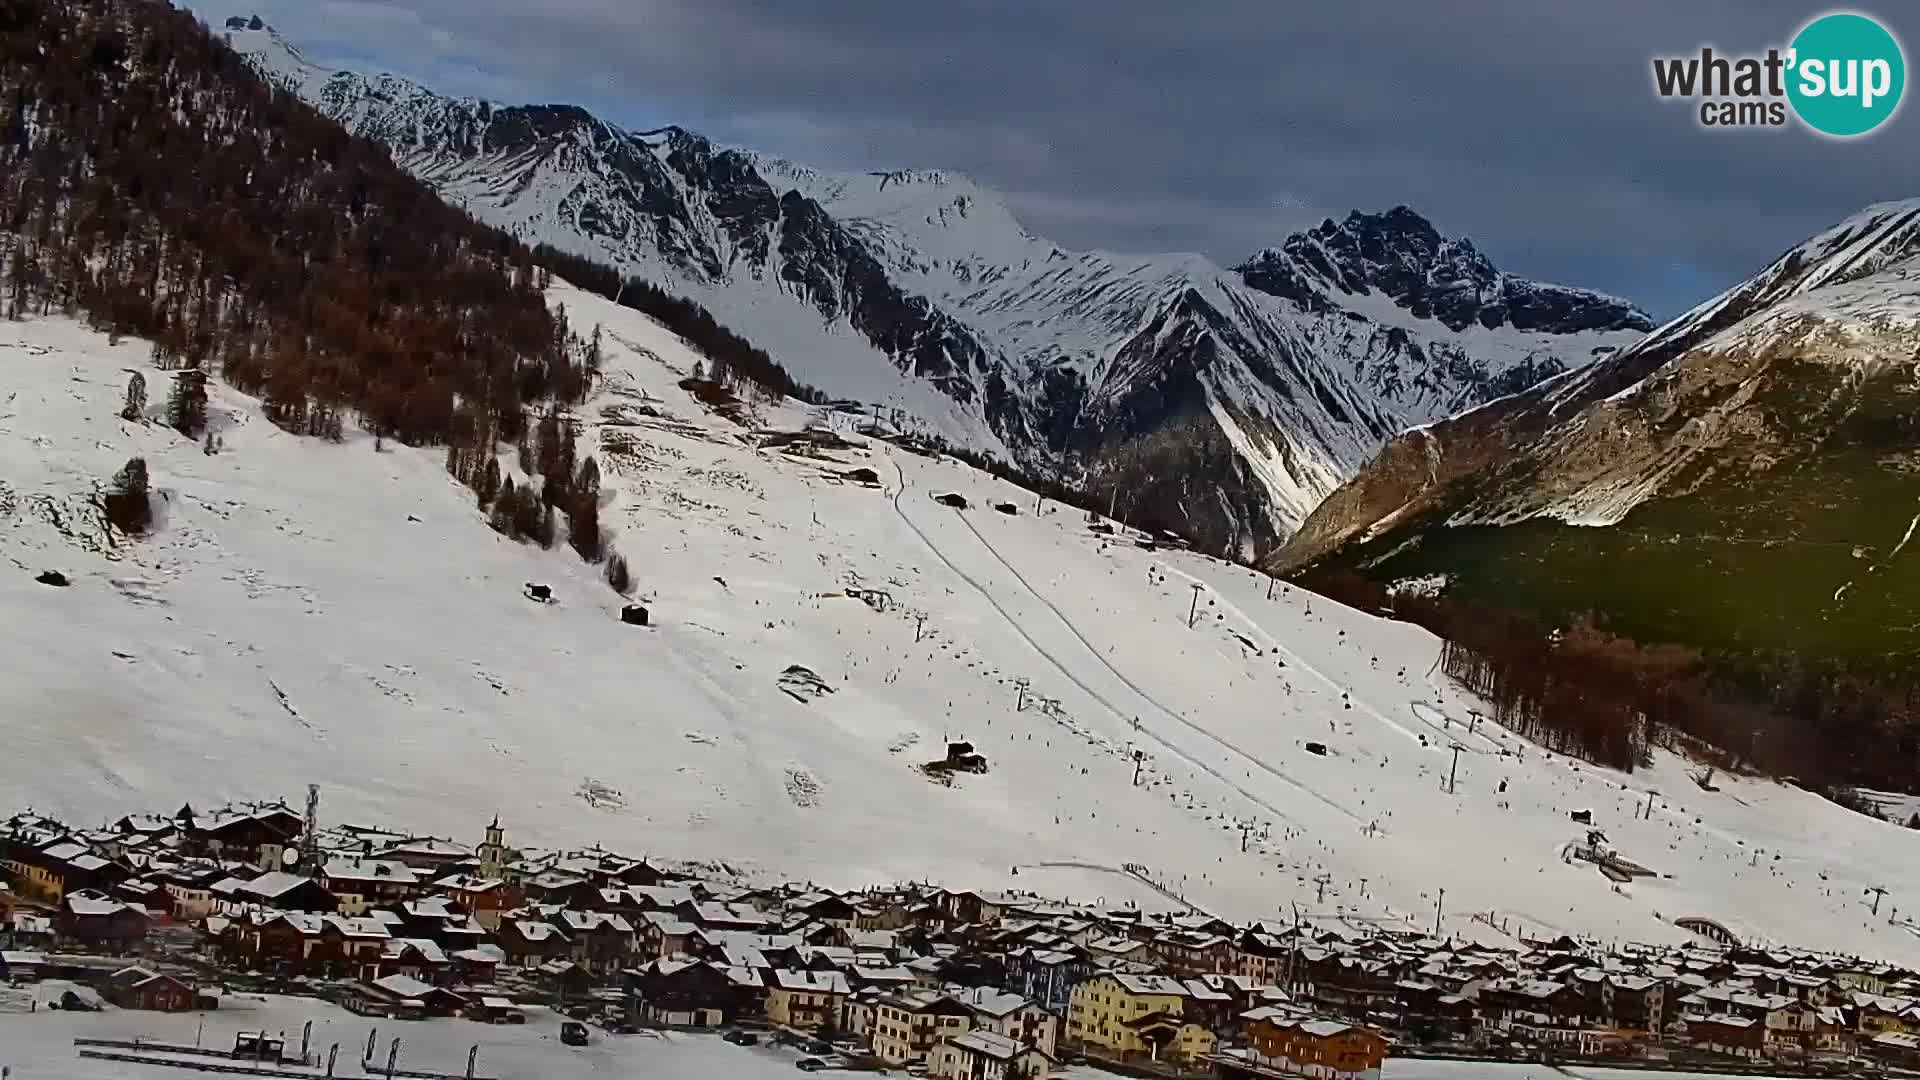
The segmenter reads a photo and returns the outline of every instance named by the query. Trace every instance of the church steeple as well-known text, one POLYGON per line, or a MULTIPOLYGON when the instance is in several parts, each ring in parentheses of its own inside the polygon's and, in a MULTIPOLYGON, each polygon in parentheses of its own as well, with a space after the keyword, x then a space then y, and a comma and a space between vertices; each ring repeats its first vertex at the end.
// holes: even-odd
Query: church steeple
POLYGON ((507 853, 504 843, 504 834, 496 813, 485 831, 484 842, 476 851, 482 877, 497 878, 502 875, 507 859, 507 853))

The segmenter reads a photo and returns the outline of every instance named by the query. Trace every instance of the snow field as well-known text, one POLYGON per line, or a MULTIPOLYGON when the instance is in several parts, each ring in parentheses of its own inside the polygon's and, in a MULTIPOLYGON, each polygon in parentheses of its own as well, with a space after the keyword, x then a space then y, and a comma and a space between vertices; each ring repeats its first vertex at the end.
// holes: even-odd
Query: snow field
MULTIPOLYGON (((1443 888, 1445 932, 1503 940, 1497 927, 1680 941, 1672 917, 1702 914, 1764 939, 1900 958, 1920 956, 1920 937, 1867 914, 1861 889, 1884 884, 1898 906, 1920 838, 1780 786, 1724 777, 1706 794, 1670 755, 1632 778, 1552 757, 1493 725, 1461 731, 1473 698, 1428 677, 1439 643, 1421 630, 1349 610, 1223 563, 1089 534, 1081 514, 950 462, 926 459, 854 436, 828 460, 757 446, 756 433, 708 414, 677 385, 698 358, 645 317, 559 285, 573 327, 606 330, 606 382, 577 415, 603 475, 602 525, 629 563, 654 627, 620 625, 618 598, 564 546, 547 553, 494 535, 436 450, 325 444, 278 432, 249 400, 216 386, 211 411, 227 450, 211 457, 173 432, 116 418, 128 371, 145 367, 146 348, 57 320, 0 325, 10 387, 0 420, 0 786, 15 802, 91 825, 129 811, 321 791, 326 819, 412 828, 470 841, 497 811, 514 842, 550 846, 602 843, 634 855, 720 861, 749 873, 850 887, 905 878, 1164 908, 1166 899, 1118 869, 1131 862, 1195 904, 1235 920, 1305 918, 1432 928, 1443 888), (154 537, 114 551, 86 524, 84 493, 136 452, 146 455, 163 508, 154 537), (1589 866, 1561 861, 1586 808, 1624 856, 1674 876, 1614 888, 1589 866), (939 786, 915 770, 964 738, 989 759, 991 772, 939 786), (815 671, 834 692, 801 703, 776 682, 795 663, 815 671), (884 612, 843 595, 849 586, 888 592, 884 612), (557 603, 528 602, 523 583, 551 583, 557 603), (33 583, 49 567, 75 579, 65 591, 33 583), (857 466, 878 472, 879 490, 840 477, 857 466), (1454 738, 1462 742, 1455 792, 1444 792, 1454 738), (973 505, 954 512, 932 498, 951 490, 973 505), (1651 821, 1634 817, 1650 787, 1659 800, 1651 821)), ((810 409, 758 406, 761 430, 826 423, 810 409)), ((152 399, 163 402, 165 375, 148 372, 152 399)))

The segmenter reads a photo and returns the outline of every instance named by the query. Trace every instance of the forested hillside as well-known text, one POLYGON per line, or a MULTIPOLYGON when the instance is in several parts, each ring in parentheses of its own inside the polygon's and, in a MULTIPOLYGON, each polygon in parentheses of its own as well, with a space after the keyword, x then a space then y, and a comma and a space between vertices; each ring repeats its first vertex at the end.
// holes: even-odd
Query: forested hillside
POLYGON ((518 438, 530 405, 578 396, 588 377, 561 321, 549 312, 530 250, 446 205, 391 163, 383 149, 346 133, 292 96, 272 91, 188 14, 142 0, 5 0, 0 3, 0 245, 4 245, 4 307, 9 318, 60 311, 82 315, 108 332, 151 338, 162 367, 178 372, 166 418, 190 437, 201 434, 201 378, 212 372, 267 402, 273 420, 294 433, 336 437, 348 421, 410 445, 518 438))

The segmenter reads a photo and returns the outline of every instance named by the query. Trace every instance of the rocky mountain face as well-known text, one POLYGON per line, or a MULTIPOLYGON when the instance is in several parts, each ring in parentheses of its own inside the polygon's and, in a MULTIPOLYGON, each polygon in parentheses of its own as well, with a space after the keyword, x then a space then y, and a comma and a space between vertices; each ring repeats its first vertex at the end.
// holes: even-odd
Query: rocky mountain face
POLYGON ((1867 663, 1920 647, 1920 362, 1920 201, 1875 205, 1785 253, 1757 275, 1599 363, 1392 440, 1374 460, 1321 504, 1267 566, 1285 573, 1316 565, 1353 567, 1386 579, 1443 575, 1463 594, 1551 613, 1601 611, 1648 637, 1737 650, 1789 649, 1867 663))
POLYGON ((1310 309, 1326 310, 1337 304, 1336 297, 1381 294, 1418 319, 1434 319, 1456 333, 1476 324, 1491 330, 1503 328, 1561 334, 1616 331, 1643 332, 1652 329, 1645 314, 1623 300, 1586 291, 1501 274, 1470 240, 1445 238, 1424 218, 1404 205, 1378 215, 1353 212, 1340 224, 1329 219, 1316 228, 1290 237, 1279 247, 1260 252, 1236 269, 1251 288, 1291 299, 1310 309))
POLYGON ((233 20, 226 37, 266 79, 389 147, 400 164, 488 223, 647 278, 705 305, 720 320, 770 351, 800 380, 835 396, 889 409, 909 428, 1012 461, 1037 475, 1102 491, 1219 551, 1244 555, 1271 549, 1395 433, 1576 368, 1638 339, 1651 323, 1622 300, 1503 275, 1468 241, 1447 238, 1406 207, 1324 224, 1229 270, 1197 256, 1070 252, 1023 229, 994 195, 961 176, 929 171, 844 175, 715 144, 682 128, 628 132, 571 106, 510 106, 440 95, 405 79, 318 68, 262 24, 233 20))

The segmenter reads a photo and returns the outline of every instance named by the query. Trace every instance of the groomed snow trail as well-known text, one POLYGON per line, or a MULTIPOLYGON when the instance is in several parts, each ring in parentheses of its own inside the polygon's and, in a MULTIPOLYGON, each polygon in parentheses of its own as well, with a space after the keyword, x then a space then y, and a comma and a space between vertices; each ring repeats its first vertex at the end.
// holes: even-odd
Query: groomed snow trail
POLYGON ((1101 864, 1069 860, 1057 860, 1022 864, 1017 868, 1062 868, 1083 870, 1122 877, 1147 887, 1157 894, 1196 913, 1212 917, 1212 912, 1181 895, 1162 886, 1148 877, 1122 867, 1114 867, 1101 864))
MULTIPOLYGON (((1284 654, 1289 661, 1289 667, 1305 672, 1334 694, 1346 696, 1352 688, 1344 687, 1294 652, 1210 584, 1176 567, 1163 562, 1156 564, 1166 571, 1200 587, 1252 632, 1265 639, 1269 649, 1284 654)), ((1363 700, 1354 699, 1350 702, 1357 709, 1416 744, 1421 740, 1417 733, 1390 719, 1363 700)))
MULTIPOLYGON (((907 526, 948 569, 975 589, 1004 620, 1013 631, 1066 679, 1105 708, 1126 727, 1145 735, 1181 761, 1222 783, 1239 795, 1283 820, 1294 820, 1290 814, 1256 793, 1249 790, 1216 768, 1194 757, 1144 725, 1134 727, 1131 721, 1139 715, 1121 708, 1085 681, 1065 663, 1028 633, 1015 616, 1006 610, 990 590, 953 562, 904 509, 902 498, 910 488, 898 459, 892 461, 901 486, 891 499, 896 512, 907 526)), ((1065 628, 1105 666, 1105 661, 1064 616, 1058 616, 1065 628)), ((1166 711, 1163 706, 1142 694, 1150 706, 1166 711)), ((1122 682, 1132 688, 1132 683, 1122 678, 1122 682)), ((1349 817, 1354 816, 1335 805, 1349 817)), ((1010 565, 1008 570, 1018 576, 1010 565)))
MULTIPOLYGON (((1356 823, 1364 820, 1344 806, 1237 745, 1189 719, 1176 710, 1165 705, 1110 662, 1082 633, 1072 620, 1038 589, 962 514, 960 520, 988 553, 1007 570, 1020 585, 1037 599, 1086 650, 1094 660, 1151 707, 1170 719, 1237 756, 1245 762, 1313 798, 1356 823)), ((1155 734, 1156 741, 1166 741, 1155 734)), ((1139 730, 1148 731, 1143 724, 1139 730)))

